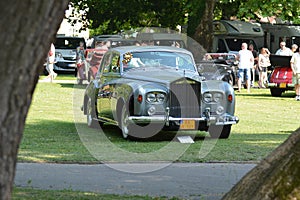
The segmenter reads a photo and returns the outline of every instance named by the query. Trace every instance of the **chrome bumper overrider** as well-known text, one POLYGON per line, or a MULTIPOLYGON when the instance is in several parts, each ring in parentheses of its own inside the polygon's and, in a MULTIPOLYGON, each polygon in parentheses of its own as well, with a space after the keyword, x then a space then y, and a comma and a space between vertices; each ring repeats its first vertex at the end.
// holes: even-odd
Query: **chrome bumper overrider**
POLYGON ((168 125, 169 127, 169 122, 179 122, 185 120, 191 120, 199 122, 206 122, 208 126, 209 125, 225 125, 236 124, 240 121, 238 117, 225 114, 218 116, 219 117, 212 116, 209 114, 209 110, 205 112, 205 116, 196 118, 193 117, 189 118, 179 117, 175 117, 169 116, 169 109, 167 109, 166 115, 162 115, 144 116, 129 116, 129 121, 137 123, 141 123, 145 122, 149 123, 149 121, 156 123, 165 123, 167 127, 168 125))

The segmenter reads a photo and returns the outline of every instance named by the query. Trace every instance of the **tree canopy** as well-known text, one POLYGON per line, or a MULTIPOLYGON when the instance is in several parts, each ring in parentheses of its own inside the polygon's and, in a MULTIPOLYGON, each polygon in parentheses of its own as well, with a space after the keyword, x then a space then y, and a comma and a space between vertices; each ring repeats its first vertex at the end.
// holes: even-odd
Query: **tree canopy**
POLYGON ((151 26, 156 27, 168 27, 175 30, 177 25, 184 24, 185 17, 184 12, 185 1, 179 0, 167 0, 163 1, 151 0, 134 0, 130 1, 122 0, 72 0, 71 5, 78 10, 84 10, 85 12, 82 16, 81 20, 88 19, 88 20, 85 26, 93 30, 95 34, 111 34, 119 32, 123 30, 129 30, 138 27, 147 27, 151 26))
POLYGON ((196 31, 196 28, 200 23, 205 11, 207 3, 214 5, 214 14, 213 19, 227 19, 254 20, 259 21, 261 18, 274 16, 283 20, 295 23, 300 23, 300 0, 263 0, 258 3, 256 0, 213 0, 209 1, 201 0, 167 0, 163 1, 151 0, 134 0, 130 1, 120 0, 71 0, 71 5, 78 10, 84 11, 80 20, 85 24, 84 28, 88 28, 92 30, 92 34, 108 34, 117 33, 121 31, 135 28, 149 26, 175 29, 179 24, 183 27, 188 27, 187 32, 189 36, 193 36, 196 31))

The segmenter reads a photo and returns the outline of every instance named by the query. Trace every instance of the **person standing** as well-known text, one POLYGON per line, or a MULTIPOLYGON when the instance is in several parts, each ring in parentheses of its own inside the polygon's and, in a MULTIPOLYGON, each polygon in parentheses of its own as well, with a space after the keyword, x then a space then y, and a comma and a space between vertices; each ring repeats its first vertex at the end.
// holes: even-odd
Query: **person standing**
POLYGON ((53 43, 51 43, 50 50, 48 51, 47 60, 46 69, 48 72, 48 77, 47 75, 46 79, 50 79, 50 82, 54 82, 53 81, 57 76, 57 75, 54 71, 53 66, 55 62, 55 47, 53 43))
POLYGON ((258 57, 258 53, 254 48, 253 44, 251 44, 249 45, 249 49, 252 53, 254 58, 254 64, 253 62, 251 70, 252 74, 251 86, 254 86, 255 80, 256 71, 259 69, 257 69, 258 57))
POLYGON ((290 63, 293 73, 293 82, 295 85, 296 97, 294 98, 298 101, 300 101, 300 47, 298 51, 299 52, 294 53, 291 58, 290 63))
POLYGON ((286 46, 286 42, 282 41, 281 43, 280 41, 280 49, 277 50, 275 54, 275 55, 288 56, 292 56, 293 53, 291 49, 287 47, 286 46))
POLYGON ((79 47, 77 47, 76 52, 76 56, 77 74, 77 79, 79 84, 82 84, 83 80, 84 80, 88 79, 86 77, 88 72, 87 65, 85 57, 86 50, 85 52, 84 42, 81 41, 79 44, 79 47))
POLYGON ((260 88, 265 88, 265 84, 267 83, 267 70, 270 65, 271 67, 270 58, 269 60, 270 52, 267 48, 262 48, 258 57, 258 66, 260 74, 258 84, 260 88))
POLYGON ((237 59, 239 62, 238 69, 239 67, 238 74, 238 92, 242 91, 241 90, 241 86, 243 81, 246 80, 247 92, 250 92, 250 76, 251 78, 250 70, 252 67, 254 62, 254 58, 252 52, 246 48, 248 47, 247 43, 242 43, 241 50, 238 52, 237 59))
POLYGON ((297 44, 293 44, 291 47, 292 52, 295 53, 297 50, 298 49, 298 45, 297 44))

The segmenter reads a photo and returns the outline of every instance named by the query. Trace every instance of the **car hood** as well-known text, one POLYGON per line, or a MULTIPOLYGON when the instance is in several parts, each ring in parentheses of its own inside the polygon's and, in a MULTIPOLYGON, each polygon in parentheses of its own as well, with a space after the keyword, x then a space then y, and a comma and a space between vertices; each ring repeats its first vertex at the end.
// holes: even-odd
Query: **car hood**
POLYGON ((201 82, 202 79, 197 72, 188 70, 177 70, 174 68, 169 67, 165 67, 159 66, 161 67, 147 67, 131 69, 131 70, 124 72, 123 77, 125 78, 143 81, 155 82, 165 84, 167 84, 179 79, 186 78, 201 82))

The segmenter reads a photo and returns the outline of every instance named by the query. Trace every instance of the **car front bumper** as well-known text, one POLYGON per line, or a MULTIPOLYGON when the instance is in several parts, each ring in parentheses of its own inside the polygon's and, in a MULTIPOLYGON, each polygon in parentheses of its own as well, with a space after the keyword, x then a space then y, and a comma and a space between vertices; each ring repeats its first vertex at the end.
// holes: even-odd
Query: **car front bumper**
POLYGON ((295 85, 291 83, 270 83, 269 81, 268 86, 268 88, 274 88, 289 89, 294 89, 295 85))
POLYGON ((76 63, 74 62, 57 62, 56 64, 55 62, 54 69, 54 70, 58 71, 62 71, 75 72, 76 68, 76 63))
POLYGON ((187 118, 179 117, 175 117, 169 116, 169 112, 167 111, 165 115, 142 116, 129 116, 128 120, 134 123, 147 123, 151 122, 158 123, 163 123, 167 126, 169 126, 170 122, 174 122, 179 125, 184 121, 205 122, 208 126, 211 125, 229 125, 236 124, 240 121, 238 117, 227 114, 225 114, 217 116, 211 116, 209 110, 205 110, 205 116, 194 118, 196 117, 187 118))

